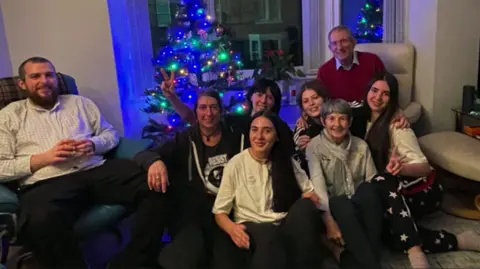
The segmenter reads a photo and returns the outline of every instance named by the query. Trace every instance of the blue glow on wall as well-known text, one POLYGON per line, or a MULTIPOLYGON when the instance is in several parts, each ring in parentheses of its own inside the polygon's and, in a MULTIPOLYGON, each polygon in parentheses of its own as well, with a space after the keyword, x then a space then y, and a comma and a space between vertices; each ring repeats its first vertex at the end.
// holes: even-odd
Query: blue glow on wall
POLYGON ((150 63, 152 52, 141 51, 146 48, 151 49, 151 44, 149 22, 149 16, 147 4, 140 1, 124 0, 107 0, 109 15, 112 40, 112 45, 115 59, 117 79, 124 129, 124 137, 140 138, 141 130, 148 120, 148 116, 144 113, 140 111, 141 106, 136 103, 143 104, 137 92, 143 92, 144 89, 153 85, 153 69, 150 63), (147 57, 148 70, 143 69, 142 62, 147 57))

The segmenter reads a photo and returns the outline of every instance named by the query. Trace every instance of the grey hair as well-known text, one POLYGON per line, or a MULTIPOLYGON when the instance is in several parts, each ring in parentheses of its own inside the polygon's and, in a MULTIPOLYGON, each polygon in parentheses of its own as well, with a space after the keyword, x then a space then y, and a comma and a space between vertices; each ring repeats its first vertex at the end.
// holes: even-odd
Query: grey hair
POLYGON ((352 122, 353 115, 352 110, 352 109, 349 104, 345 100, 341 99, 331 99, 322 105, 321 110, 321 117, 324 121, 330 114, 334 113, 343 114, 347 115, 350 123, 352 122))
POLYGON ((355 39, 352 32, 350 28, 344 25, 338 25, 331 29, 328 34, 328 39, 330 42, 330 37, 333 32, 338 31, 343 31, 347 33, 350 40, 355 40, 355 39))

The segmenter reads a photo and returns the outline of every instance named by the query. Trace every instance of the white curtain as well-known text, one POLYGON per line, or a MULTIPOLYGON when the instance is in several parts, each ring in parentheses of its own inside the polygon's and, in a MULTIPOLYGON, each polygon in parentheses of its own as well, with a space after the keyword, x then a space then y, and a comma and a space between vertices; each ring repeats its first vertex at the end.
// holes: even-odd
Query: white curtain
POLYGON ((405 16, 406 0, 384 0, 383 7, 383 27, 384 31, 383 40, 386 43, 404 43, 405 25, 405 16))

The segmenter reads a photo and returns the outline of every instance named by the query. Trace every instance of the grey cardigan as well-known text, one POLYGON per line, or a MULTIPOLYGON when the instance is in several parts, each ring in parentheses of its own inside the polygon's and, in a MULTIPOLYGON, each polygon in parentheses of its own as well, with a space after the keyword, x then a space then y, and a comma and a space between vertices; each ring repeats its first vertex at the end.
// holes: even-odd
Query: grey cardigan
POLYGON ((325 129, 322 133, 312 139, 308 145, 306 151, 306 157, 309 165, 310 175, 315 191, 321 200, 320 210, 329 211, 328 196, 334 196, 345 195, 349 196, 353 195, 355 190, 362 182, 371 180, 377 173, 369 148, 366 142, 361 139, 351 135, 348 136, 347 140, 339 145, 335 144, 328 136, 325 129))

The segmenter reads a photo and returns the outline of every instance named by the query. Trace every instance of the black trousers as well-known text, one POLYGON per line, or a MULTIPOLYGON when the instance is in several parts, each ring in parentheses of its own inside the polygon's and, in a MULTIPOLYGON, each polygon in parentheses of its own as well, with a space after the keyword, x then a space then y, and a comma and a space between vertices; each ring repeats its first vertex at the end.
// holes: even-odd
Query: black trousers
POLYGON ((418 226, 416 221, 422 217, 437 211, 440 207, 443 195, 443 188, 439 181, 435 180, 431 186, 424 190, 408 196, 401 194, 398 190, 400 178, 387 174, 382 174, 372 179, 372 183, 378 186, 384 209, 384 214, 387 221, 389 236, 389 243, 395 248, 400 248, 406 251, 414 246, 422 246, 425 253, 436 253, 456 250, 459 246, 455 235, 444 230, 437 231, 418 226))
POLYGON ((318 211, 311 200, 305 199, 300 199, 291 207, 286 218, 280 224, 266 223, 244 223, 247 228, 247 232, 250 238, 250 250, 245 250, 238 248, 227 234, 223 232, 219 233, 215 240, 214 251, 214 264, 213 268, 222 269, 244 269, 248 268, 257 269, 274 269, 297 268, 301 269, 318 268, 321 262, 320 244, 318 218, 318 211))
MULTIPOLYGON (((41 181, 20 190, 20 203, 19 222, 20 240, 31 250, 42 265, 47 268, 88 268, 84 260, 72 228, 77 219, 94 204, 120 204, 137 208, 140 213, 154 206, 161 212, 162 196, 148 190, 146 183, 146 175, 134 162, 127 160, 107 160, 104 164, 91 170, 83 171, 41 181)), ((160 241, 144 236, 143 232, 146 226, 155 222, 158 226, 162 225, 162 218, 153 216, 152 218, 136 218, 132 228, 132 239, 139 242, 129 247, 132 251, 131 257, 137 262, 141 261, 145 254, 135 255, 151 248, 159 247, 160 241)))
POLYGON ((177 221, 174 227, 170 227, 169 231, 172 238, 171 243, 164 247, 161 252, 158 261, 162 268, 169 269, 193 269, 210 268, 213 248, 214 239, 221 231, 215 222, 214 216, 211 212, 207 211, 194 219, 189 218, 187 221, 177 221))
POLYGON ((341 266, 344 268, 381 268, 382 228, 383 216, 382 205, 375 186, 368 183, 361 183, 358 187, 353 196, 349 198, 344 195, 333 197, 329 199, 330 210, 340 229, 345 243, 345 250, 341 257, 341 266))

